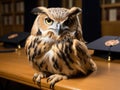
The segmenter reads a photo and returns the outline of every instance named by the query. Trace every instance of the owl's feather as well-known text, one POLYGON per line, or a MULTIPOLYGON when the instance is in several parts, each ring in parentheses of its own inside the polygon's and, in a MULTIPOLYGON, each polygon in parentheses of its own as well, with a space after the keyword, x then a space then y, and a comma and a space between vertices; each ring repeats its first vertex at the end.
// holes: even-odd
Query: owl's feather
POLYGON ((32 29, 31 34, 28 38, 26 42, 25 49, 26 47, 26 53, 28 57, 30 62, 32 63, 33 67, 39 71, 39 74, 35 74, 33 80, 37 82, 39 84, 41 79, 47 77, 48 77, 47 81, 50 82, 50 88, 53 88, 54 84, 59 81, 63 79, 71 78, 71 77, 82 74, 83 75, 87 75, 90 71, 94 71, 97 69, 96 65, 89 54, 86 46, 83 39, 82 34, 80 23, 78 19, 78 15, 80 11, 81 13, 81 9, 74 7, 70 9, 60 8, 50 8, 40 7, 36 9, 33 10, 37 12, 38 15, 33 25, 32 29), (46 23, 45 19, 49 21, 46 23))

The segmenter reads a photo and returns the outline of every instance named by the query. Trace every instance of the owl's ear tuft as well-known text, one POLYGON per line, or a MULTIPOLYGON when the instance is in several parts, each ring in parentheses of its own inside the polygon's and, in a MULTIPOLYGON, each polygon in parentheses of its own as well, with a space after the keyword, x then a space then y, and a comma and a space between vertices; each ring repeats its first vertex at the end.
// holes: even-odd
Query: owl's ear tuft
POLYGON ((82 11, 82 9, 78 7, 72 7, 69 11, 69 15, 76 15, 81 13, 82 11))
POLYGON ((49 10, 45 7, 37 7, 35 8, 34 8, 31 12, 36 15, 38 15, 38 14, 47 12, 49 10))

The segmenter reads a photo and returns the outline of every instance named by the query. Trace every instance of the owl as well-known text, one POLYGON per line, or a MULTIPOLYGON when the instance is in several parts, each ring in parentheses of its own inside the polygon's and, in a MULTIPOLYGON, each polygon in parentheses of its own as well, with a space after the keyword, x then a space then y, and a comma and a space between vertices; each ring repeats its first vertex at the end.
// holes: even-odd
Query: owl
POLYGON ((37 15, 32 27, 30 36, 27 38, 25 46, 26 53, 28 57, 29 61, 32 65, 38 72, 34 74, 33 79, 33 81, 39 85, 40 85, 41 79, 43 78, 47 78, 47 82, 50 84, 50 88, 54 88, 55 83, 61 80, 70 78, 83 75, 88 75, 89 73, 94 71, 97 70, 97 67, 95 63, 92 59, 88 51, 88 49, 83 38, 82 33, 81 27, 79 19, 79 14, 81 13, 81 9, 78 7, 73 7, 69 9, 63 8, 53 8, 39 7, 35 7, 32 12, 37 15))

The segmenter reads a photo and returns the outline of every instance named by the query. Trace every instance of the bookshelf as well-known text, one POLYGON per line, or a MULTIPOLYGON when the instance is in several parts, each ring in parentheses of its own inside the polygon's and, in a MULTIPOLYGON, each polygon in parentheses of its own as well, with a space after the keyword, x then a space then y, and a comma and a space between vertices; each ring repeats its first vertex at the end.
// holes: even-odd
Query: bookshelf
POLYGON ((101 30, 102 36, 107 35, 114 35, 119 36, 120 35, 119 31, 120 33, 120 0, 101 0, 101 10, 102 14, 101 23, 101 30))
POLYGON ((48 0, 38 0, 38 6, 41 6, 48 7, 48 0))
MULTIPOLYGON (((62 5, 60 6, 67 8, 76 7, 80 7, 82 10, 82 0, 62 0, 62 5)), ((83 14, 79 15, 80 21, 81 24, 82 22, 82 15, 83 14)))
POLYGON ((82 0, 62 0, 62 7, 70 8, 76 6, 74 7, 78 7, 82 8, 82 0))
POLYGON ((1 36, 2 35, 12 32, 21 32, 25 30, 23 30, 24 26, 24 0, 0 0, 0 13, 1 11, 0 18, 0 25, 1 29, 0 27, 1 36))

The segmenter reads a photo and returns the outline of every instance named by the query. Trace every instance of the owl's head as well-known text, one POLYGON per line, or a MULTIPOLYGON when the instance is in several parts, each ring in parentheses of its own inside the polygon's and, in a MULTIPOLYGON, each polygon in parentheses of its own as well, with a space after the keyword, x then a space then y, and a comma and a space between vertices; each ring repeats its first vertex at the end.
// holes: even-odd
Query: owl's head
POLYGON ((78 16, 81 11, 81 9, 77 7, 72 7, 71 9, 61 8, 52 8, 40 7, 36 7, 38 8, 34 8, 32 12, 35 14, 37 14, 37 16, 32 28, 32 34, 38 34, 38 33, 43 35, 44 34, 49 33, 47 32, 52 32, 56 35, 58 36, 63 34, 64 32, 68 32, 74 34, 80 33, 82 36, 81 28, 78 16))

